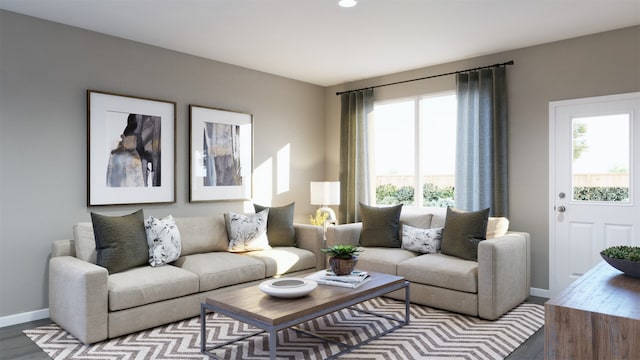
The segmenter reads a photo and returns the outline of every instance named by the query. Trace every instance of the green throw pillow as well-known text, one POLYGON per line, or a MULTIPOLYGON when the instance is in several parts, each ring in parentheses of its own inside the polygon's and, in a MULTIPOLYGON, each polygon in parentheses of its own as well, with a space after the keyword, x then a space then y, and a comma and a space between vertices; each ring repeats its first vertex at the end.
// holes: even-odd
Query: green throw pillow
POLYGON ((441 247, 441 253, 468 260, 477 261, 478 245, 480 241, 485 240, 489 213, 489 208, 480 211, 468 212, 462 211, 448 207, 446 216, 441 247))
POLYGON ((280 207, 266 207, 258 204, 254 204, 254 209, 256 213, 269 208, 267 223, 267 236, 269 240, 269 245, 274 247, 283 246, 287 246, 291 247, 296 245, 295 235, 295 231, 293 223, 295 203, 280 207))
POLYGON ((147 264, 149 257, 149 248, 147 242, 144 224, 144 217, 142 209, 131 214, 122 216, 108 216, 92 213, 91 214, 96 245, 97 257, 97 265, 107 268, 109 274, 120 272, 134 267, 147 264))
POLYGON ((368 206, 361 203, 360 210, 362 221, 362 228, 359 240, 360 246, 369 247, 389 247, 400 248, 402 243, 399 234, 399 219, 402 208, 402 204, 394 206, 384 207, 378 207, 368 206))

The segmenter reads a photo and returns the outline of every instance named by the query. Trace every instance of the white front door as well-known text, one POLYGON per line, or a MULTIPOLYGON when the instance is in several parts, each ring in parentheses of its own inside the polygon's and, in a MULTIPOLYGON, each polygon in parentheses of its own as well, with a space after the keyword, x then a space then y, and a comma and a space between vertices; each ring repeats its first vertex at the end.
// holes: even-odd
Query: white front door
POLYGON ((550 214, 549 219, 550 291, 552 296, 560 292, 601 260, 600 251, 613 245, 625 245, 640 246, 640 93, 625 94, 554 102, 550 102, 550 214))

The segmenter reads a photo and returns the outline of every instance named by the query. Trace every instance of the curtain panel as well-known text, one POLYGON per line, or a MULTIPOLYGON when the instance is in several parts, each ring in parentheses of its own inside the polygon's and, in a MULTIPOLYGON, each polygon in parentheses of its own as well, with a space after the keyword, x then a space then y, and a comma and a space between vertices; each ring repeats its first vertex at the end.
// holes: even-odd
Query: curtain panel
POLYGON ((360 221, 359 202, 369 204, 370 192, 369 180, 368 117, 373 111, 373 88, 360 91, 341 94, 340 169, 339 173, 340 187, 340 199, 338 223, 351 223, 360 221))
POLYGON ((503 66, 494 68, 458 74, 456 80, 456 85, 458 108, 458 123, 456 159, 455 203, 458 208, 469 211, 490 208, 490 216, 508 216, 508 170, 507 147, 507 109, 506 70, 503 66))

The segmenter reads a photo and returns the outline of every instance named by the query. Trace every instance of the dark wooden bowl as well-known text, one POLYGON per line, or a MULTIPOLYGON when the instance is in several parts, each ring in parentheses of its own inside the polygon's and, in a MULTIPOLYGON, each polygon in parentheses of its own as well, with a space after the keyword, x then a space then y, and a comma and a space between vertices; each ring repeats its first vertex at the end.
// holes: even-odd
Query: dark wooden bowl
POLYGON ((602 258, 610 265, 620 271, 629 276, 640 279, 640 262, 637 262, 609 257, 601 254, 602 258))

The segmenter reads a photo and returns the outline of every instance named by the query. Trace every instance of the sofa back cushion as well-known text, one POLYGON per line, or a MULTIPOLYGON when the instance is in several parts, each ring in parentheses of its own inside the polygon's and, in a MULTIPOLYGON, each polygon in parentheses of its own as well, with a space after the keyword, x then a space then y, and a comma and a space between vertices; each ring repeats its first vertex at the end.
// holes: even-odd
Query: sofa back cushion
POLYGON ((75 252, 77 258, 90 263, 96 264, 97 255, 95 239, 93 229, 93 224, 90 222, 78 222, 73 227, 75 252))
POLYGON ((176 217, 175 221, 180 233, 181 238, 182 256, 192 254, 219 251, 226 251, 229 243, 225 224, 224 216, 221 214, 214 216, 190 217, 176 217))
POLYGON ((447 207, 425 207, 422 211, 432 214, 431 226, 429 227, 434 228, 444 227, 446 218, 447 211, 447 207))
MULTIPOLYGON (((226 251, 228 246, 228 239, 223 214, 215 216, 199 217, 176 217, 175 222, 178 227, 181 238, 181 255, 187 255, 197 253, 216 251, 226 251)), ((75 254, 77 258, 91 263, 96 264, 96 260, 97 252, 92 222, 79 222, 73 226, 75 254)))
POLYGON ((433 216, 433 214, 429 213, 408 213, 402 212, 400 216, 400 227, 401 225, 400 231, 402 232, 402 225, 408 225, 415 228, 428 229, 432 227, 431 225, 433 216))

